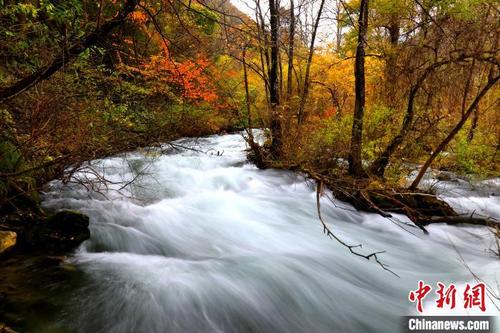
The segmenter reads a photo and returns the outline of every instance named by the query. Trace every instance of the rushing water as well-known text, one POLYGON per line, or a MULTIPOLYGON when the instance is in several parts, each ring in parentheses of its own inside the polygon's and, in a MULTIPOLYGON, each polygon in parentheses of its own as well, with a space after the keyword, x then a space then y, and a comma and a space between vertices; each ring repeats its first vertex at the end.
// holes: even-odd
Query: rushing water
MULTIPOLYGON (((337 235, 349 244, 363 243, 360 252, 387 251, 379 257, 399 278, 373 262, 351 255, 347 249, 324 235, 316 213, 315 189, 299 174, 275 170, 260 170, 245 161, 245 142, 239 134, 176 141, 176 149, 142 151, 92 162, 94 170, 115 183, 90 194, 80 185, 66 185, 56 182, 50 183, 43 204, 50 209, 77 209, 91 216, 91 236, 68 260, 84 278, 69 294, 64 314, 53 326, 73 332, 385 332, 399 332, 401 316, 415 314, 415 305, 408 301, 408 292, 416 287, 420 278, 434 287, 437 281, 461 285, 474 280, 460 259, 459 253, 473 272, 490 284, 500 279, 500 263, 489 250, 494 248, 492 234, 484 227, 429 226, 430 235, 424 235, 401 215, 392 220, 355 211, 351 206, 322 198, 322 215, 337 235), (193 147, 197 150, 181 149, 178 145, 193 147), (123 182, 136 181, 123 188, 123 182)), ((490 192, 475 196, 464 190, 449 195, 450 203, 500 216, 500 200, 490 192)), ((434 307, 433 295, 425 304, 426 313, 444 313, 434 307)), ((81 172, 77 177, 96 180, 90 172, 81 172)), ((497 315, 495 307, 488 300, 487 313, 497 315)), ((487 190, 498 192, 498 183, 487 190)), ((441 187, 441 195, 446 196, 446 189, 441 187)), ((465 313, 459 309, 451 314, 465 313)))

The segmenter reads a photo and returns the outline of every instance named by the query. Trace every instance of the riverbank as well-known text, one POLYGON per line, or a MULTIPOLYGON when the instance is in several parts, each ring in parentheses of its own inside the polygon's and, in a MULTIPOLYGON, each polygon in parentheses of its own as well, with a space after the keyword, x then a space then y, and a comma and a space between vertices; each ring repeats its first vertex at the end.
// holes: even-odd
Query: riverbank
POLYGON ((7 215, 0 218, 0 244, 4 245, 0 249, 0 260, 2 268, 0 272, 0 332, 5 333, 18 332, 31 332, 30 322, 34 317, 43 318, 45 314, 53 312, 54 304, 50 302, 50 286, 56 281, 69 281, 69 273, 63 264, 68 254, 90 236, 88 216, 72 211, 61 211, 48 216, 39 211, 31 210, 7 215))

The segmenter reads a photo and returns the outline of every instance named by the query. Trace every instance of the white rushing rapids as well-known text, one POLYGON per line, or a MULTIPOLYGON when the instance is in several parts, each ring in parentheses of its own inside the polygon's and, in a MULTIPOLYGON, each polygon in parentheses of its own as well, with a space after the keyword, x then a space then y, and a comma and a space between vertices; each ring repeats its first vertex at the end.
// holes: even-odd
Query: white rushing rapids
MULTIPOLYGON (((415 304, 408 301, 408 291, 416 289, 419 280, 423 280, 435 289, 436 281, 459 286, 475 281, 460 256, 477 276, 494 286, 500 279, 500 263, 491 251, 495 249, 494 238, 485 227, 428 226, 430 234, 425 235, 402 215, 391 221, 378 215, 358 212, 348 205, 322 198, 322 216, 338 237, 350 244, 362 244, 361 253, 387 251, 378 258, 400 277, 382 269, 377 263, 350 254, 348 249, 324 235, 316 211, 315 189, 299 174, 277 170, 260 170, 246 161, 243 136, 235 134, 175 141, 175 148, 166 145, 168 153, 153 149, 91 162, 94 170, 115 183, 90 195, 82 185, 51 182, 44 197, 44 206, 51 209, 77 209, 90 216, 92 236, 68 259, 85 277, 85 284, 73 292, 72 308, 68 308, 64 325, 77 332, 399 332, 401 316, 416 314, 415 304)), ((469 199, 474 210, 484 208, 484 213, 500 215, 500 199, 490 194, 474 196, 462 191, 460 196, 449 196, 451 204, 467 207, 469 199)), ((465 313, 459 296, 457 309, 448 312, 435 308, 435 295, 429 295, 424 306, 426 314, 465 313)), ((496 315, 498 311, 488 299, 486 314, 496 315)), ((96 180, 92 172, 80 172, 76 177, 96 180)))

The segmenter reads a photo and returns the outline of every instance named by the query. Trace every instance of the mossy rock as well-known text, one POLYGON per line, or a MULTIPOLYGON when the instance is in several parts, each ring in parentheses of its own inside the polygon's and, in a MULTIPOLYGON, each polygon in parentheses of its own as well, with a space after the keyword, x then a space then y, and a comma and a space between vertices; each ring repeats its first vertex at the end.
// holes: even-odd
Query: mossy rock
POLYGON ((89 224, 89 220, 88 216, 78 212, 64 210, 57 213, 45 219, 36 221, 36 222, 26 227, 21 236, 21 246, 26 249, 44 249, 57 252, 62 251, 68 251, 74 248, 90 237, 89 224))
POLYGON ((61 230, 62 231, 88 231, 89 221, 89 217, 86 215, 79 212, 67 210, 63 210, 58 212, 47 219, 46 223, 50 226, 61 230))

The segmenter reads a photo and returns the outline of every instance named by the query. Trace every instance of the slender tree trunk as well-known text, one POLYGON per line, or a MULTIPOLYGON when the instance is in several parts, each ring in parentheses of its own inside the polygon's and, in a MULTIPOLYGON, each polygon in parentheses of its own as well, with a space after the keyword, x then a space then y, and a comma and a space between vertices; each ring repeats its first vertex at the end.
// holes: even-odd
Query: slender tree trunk
POLYGON ((287 100, 292 96, 292 82, 293 68, 294 50, 295 28, 295 15, 294 0, 290 0, 290 4, 289 33, 288 58, 287 81, 287 100))
POLYGON ((248 143, 255 155, 256 161, 255 161, 258 166, 263 165, 261 156, 260 149, 257 143, 255 142, 253 134, 253 121, 251 113, 251 105, 248 80, 248 75, 246 59, 246 50, 247 46, 244 46, 242 54, 242 58, 244 81, 246 109, 247 113, 247 125, 248 143))
POLYGON ((467 142, 470 143, 471 143, 474 137, 476 129, 478 125, 479 117, 479 106, 474 109, 472 117, 472 123, 467 136, 467 142))
POLYGON ((8 87, 0 90, 0 103, 1 103, 22 93, 40 82, 49 78, 66 64, 75 59, 88 48, 96 44, 98 40, 109 34, 112 30, 120 25, 126 18, 129 14, 133 12, 138 4, 138 0, 127 0, 122 8, 115 17, 104 23, 86 36, 81 40, 68 48, 64 49, 59 56, 52 60, 52 62, 36 71, 36 72, 20 80, 8 87))
POLYGON ((386 73, 386 95, 387 104, 390 108, 394 109, 396 108, 397 76, 396 66, 397 62, 397 47, 399 42, 400 32, 399 19, 397 14, 391 14, 390 20, 389 31, 389 36, 390 48, 388 56, 387 54, 386 67, 385 71, 386 73))
POLYGON ((360 12, 358 22, 358 40, 356 52, 355 67, 354 73, 355 75, 355 103, 352 128, 350 152, 348 161, 349 163, 349 173, 356 177, 366 177, 366 174, 363 168, 362 163, 361 150, 362 152, 362 141, 363 121, 365 105, 365 75, 364 64, 366 39, 368 23, 368 0, 361 0, 360 7, 360 12))
POLYGON ((446 147, 453 139, 456 135, 462 128, 465 123, 472 113, 476 108, 481 100, 484 96, 495 83, 499 80, 500 76, 498 74, 497 76, 490 78, 485 86, 481 90, 469 107, 466 112, 462 115, 461 119, 455 126, 452 130, 433 152, 424 164, 420 170, 417 176, 408 189, 415 190, 418 186, 421 180, 432 163, 435 159, 446 147))
POLYGON ((264 163, 262 157, 260 147, 255 141, 253 134, 253 121, 251 113, 251 105, 249 89, 248 78, 247 66, 246 59, 246 50, 247 46, 245 45, 243 49, 242 55, 243 61, 242 60, 243 67, 244 83, 245 93, 245 97, 247 116, 247 130, 246 130, 248 137, 247 141, 250 147, 254 154, 254 158, 253 160, 257 167, 264 167, 264 163))
POLYGON ((244 79, 245 97, 246 106, 247 114, 247 126, 249 130, 248 132, 249 138, 253 144, 254 141, 253 134, 252 130, 253 126, 251 112, 251 104, 249 91, 248 78, 247 68, 246 61, 246 46, 244 46, 242 54, 242 59, 244 79))
POLYGON ((268 50, 269 46, 269 42, 268 33, 265 26, 265 22, 264 18, 260 4, 260 0, 257 0, 257 11, 256 15, 258 15, 258 19, 257 22, 260 22, 260 29, 258 28, 259 32, 260 30, 259 36, 262 37, 263 45, 261 43, 261 50, 263 50, 264 57, 266 66, 269 71, 270 65, 269 52, 268 50))
POLYGON ((392 155, 396 150, 403 142, 407 135, 410 131, 413 121, 414 115, 414 104, 417 93, 420 87, 420 85, 413 87, 410 92, 408 99, 407 109, 405 114, 401 128, 398 134, 393 138, 384 151, 371 165, 369 169, 370 174, 374 175, 378 177, 383 177, 387 166, 389 162, 392 155))
MULTIPOLYGON (((284 83, 283 76, 282 56, 280 41, 278 41, 278 74, 279 96, 283 96, 283 88, 284 90, 283 83, 284 83)), ((279 30, 281 26, 281 17, 279 14, 279 10, 278 12, 277 19, 278 39, 280 35, 280 34, 279 30)), ((280 0, 275 0, 276 2, 275 7, 276 5, 277 11, 280 7, 280 0)))
POLYGON ((384 151, 371 165, 369 169, 369 173, 378 177, 383 177, 387 166, 393 153, 396 151, 403 142, 410 131, 413 122, 414 114, 414 105, 417 94, 428 76, 436 69, 453 61, 451 60, 443 60, 445 61, 437 62, 428 67, 411 88, 408 97, 408 102, 406 112, 399 133, 393 138, 384 151))
POLYGON ((342 2, 339 0, 338 2, 337 0, 336 19, 336 50, 339 55, 341 51, 342 35, 341 17, 342 7, 342 2))
MULTIPOLYGON (((464 88, 464 92, 462 102, 462 108, 461 112, 462 116, 464 115, 465 111, 468 94, 469 89, 472 83, 472 77, 474 70, 475 61, 474 59, 471 67, 470 67, 466 83, 464 88)), ((474 135, 474 131, 477 125, 477 108, 473 110, 473 116, 472 125, 468 133, 467 137, 467 141, 469 144, 472 140, 474 135)))
POLYGON ((274 158, 278 158, 280 156, 282 148, 282 127, 279 109, 280 101, 278 75, 278 54, 279 50, 278 39, 278 10, 276 0, 269 0, 270 14, 270 20, 271 38, 270 49, 271 56, 270 56, 269 79, 269 92, 271 108, 271 121, 270 128, 272 137, 271 146, 271 153, 274 158))
POLYGON ((268 65, 267 56, 267 43, 264 45, 265 41, 262 35, 266 33, 265 31, 262 31, 260 23, 260 17, 259 13, 261 13, 260 6, 260 2, 257 2, 256 18, 257 38, 259 45, 259 53, 262 72, 262 76, 264 81, 265 87, 264 91, 265 91, 266 102, 268 109, 270 104, 269 93, 269 81, 267 76, 268 72, 268 67, 265 66, 268 65), (264 60, 266 53, 266 63, 264 60))
POLYGON ((389 33, 389 37, 391 45, 396 46, 398 45, 400 34, 400 28, 398 14, 391 14, 390 20, 389 33))
POLYGON ((283 76, 283 69, 281 56, 281 52, 279 50, 278 52, 278 69, 279 77, 278 81, 279 83, 279 96, 283 96, 283 81, 284 83, 283 76))
POLYGON ((298 121, 299 125, 303 123, 306 119, 305 110, 305 104, 306 104, 309 91, 310 83, 310 70, 314 53, 314 49, 316 36, 324 5, 325 0, 321 0, 316 19, 313 27, 311 39, 308 56, 306 67, 306 73, 305 73, 303 89, 301 98, 299 106, 298 117, 298 121))

